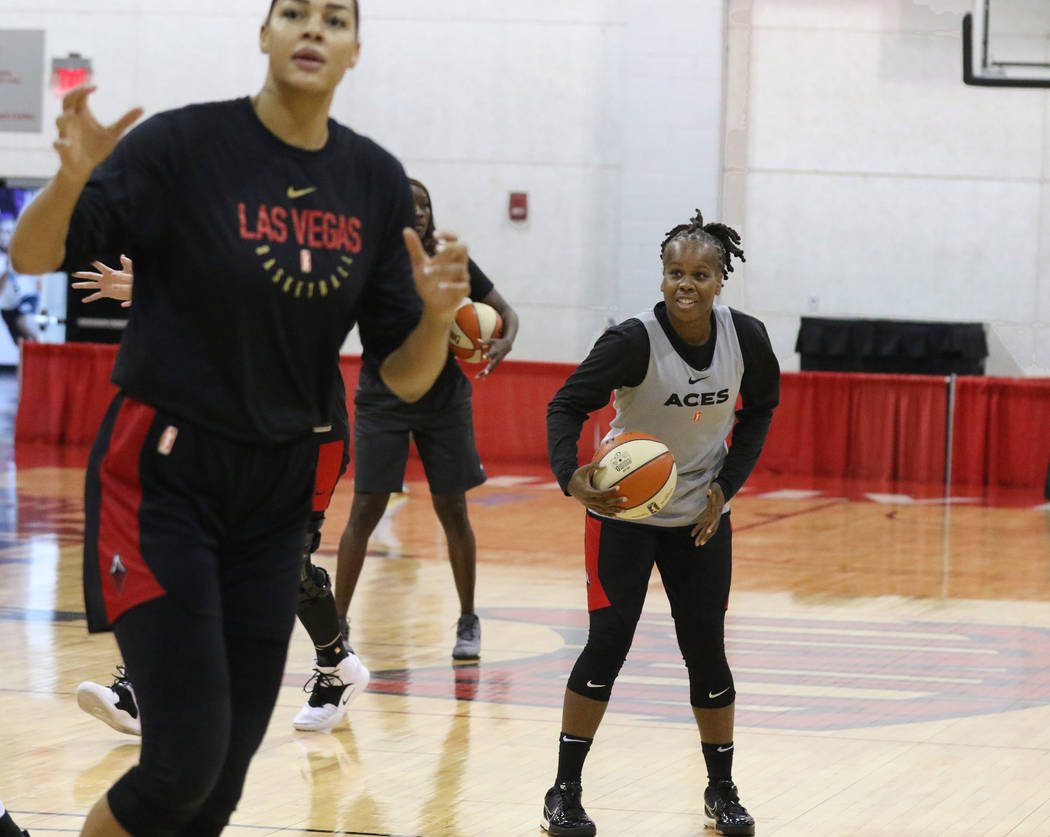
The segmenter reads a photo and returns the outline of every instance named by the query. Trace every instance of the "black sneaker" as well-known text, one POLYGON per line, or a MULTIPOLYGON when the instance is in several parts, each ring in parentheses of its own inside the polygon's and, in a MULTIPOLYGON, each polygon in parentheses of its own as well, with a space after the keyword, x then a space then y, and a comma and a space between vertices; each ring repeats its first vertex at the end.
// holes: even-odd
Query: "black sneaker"
MULTIPOLYGON (((21 829, 14 821, 11 817, 9 812, 5 811, 0 818, 0 835, 17 835, 17 837, 29 837, 28 831, 21 829)), ((3 810, 1 805, 0 810, 3 810)))
POLYGON ((480 659, 481 641, 481 634, 480 621, 476 614, 461 614, 457 623, 456 642, 452 654, 453 659, 460 660, 475 660, 480 659))
POLYGON ((748 837, 755 834, 755 821, 740 803, 737 788, 731 780, 723 779, 708 786, 704 793, 704 808, 707 827, 713 828, 716 833, 736 837, 748 837))
POLYGON ((546 792, 543 809, 542 826, 553 837, 593 837, 596 833, 596 826, 584 809, 581 801, 582 787, 580 782, 561 782, 546 792))

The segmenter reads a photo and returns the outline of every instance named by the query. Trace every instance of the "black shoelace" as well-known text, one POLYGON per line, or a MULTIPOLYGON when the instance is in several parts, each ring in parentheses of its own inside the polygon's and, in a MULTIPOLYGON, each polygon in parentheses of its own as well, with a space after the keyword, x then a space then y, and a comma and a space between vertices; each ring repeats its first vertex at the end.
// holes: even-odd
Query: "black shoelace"
POLYGON ((566 783, 561 783, 558 788, 562 803, 561 807, 563 812, 570 817, 578 817, 584 814, 584 810, 582 804, 582 787, 566 783))
POLYGON ((310 706, 322 706, 327 703, 335 704, 339 698, 339 694, 346 684, 337 674, 323 672, 315 668, 314 673, 304 685, 303 691, 312 693, 309 702, 310 706))

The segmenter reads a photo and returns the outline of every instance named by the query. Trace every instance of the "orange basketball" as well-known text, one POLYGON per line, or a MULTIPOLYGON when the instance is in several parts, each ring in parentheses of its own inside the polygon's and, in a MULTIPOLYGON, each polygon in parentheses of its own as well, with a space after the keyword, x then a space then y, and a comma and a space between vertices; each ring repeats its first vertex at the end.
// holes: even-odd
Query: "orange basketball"
POLYGON ((595 472, 592 481, 596 488, 602 489, 618 486, 622 497, 627 498, 627 505, 615 516, 627 519, 642 519, 658 512, 670 499, 677 483, 677 472, 673 455, 665 445, 656 438, 641 432, 626 432, 601 443, 592 460, 605 468, 595 472))
POLYGON ((503 323, 500 314, 492 307, 482 302, 467 302, 457 310, 454 322, 450 331, 449 340, 451 350, 455 356, 469 363, 483 363, 484 348, 481 341, 499 337, 502 332, 503 323))

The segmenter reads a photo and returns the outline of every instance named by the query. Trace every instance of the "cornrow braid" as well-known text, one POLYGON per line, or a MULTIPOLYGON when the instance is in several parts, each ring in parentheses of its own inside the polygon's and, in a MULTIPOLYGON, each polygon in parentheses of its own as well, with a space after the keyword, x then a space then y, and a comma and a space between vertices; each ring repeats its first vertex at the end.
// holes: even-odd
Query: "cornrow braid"
POLYGON ((723 269, 723 279, 728 280, 729 274, 734 269, 731 262, 733 256, 737 256, 741 262, 746 261, 743 250, 739 246, 741 239, 736 230, 724 224, 716 222, 705 225, 701 212, 698 208, 696 214, 689 223, 677 225, 667 233, 660 249, 662 259, 668 245, 674 240, 690 240, 699 241, 717 248, 722 253, 723 269))

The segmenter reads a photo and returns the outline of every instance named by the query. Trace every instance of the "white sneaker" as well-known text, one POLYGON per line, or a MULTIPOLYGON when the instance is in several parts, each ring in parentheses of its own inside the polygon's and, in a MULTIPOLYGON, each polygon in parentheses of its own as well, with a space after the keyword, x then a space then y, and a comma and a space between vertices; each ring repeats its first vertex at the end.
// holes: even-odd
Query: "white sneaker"
POLYGON ((293 727, 299 730, 323 732, 330 732, 345 715, 349 703, 364 691, 369 681, 369 671, 355 654, 351 652, 335 667, 320 667, 315 664, 314 673, 306 685, 313 683, 311 696, 293 720, 293 727))
POLYGON ((137 704, 131 682, 125 676, 123 667, 118 667, 115 681, 109 688, 90 681, 81 682, 76 689, 76 696, 78 707, 101 720, 117 731, 137 736, 141 736, 141 726, 137 704))

